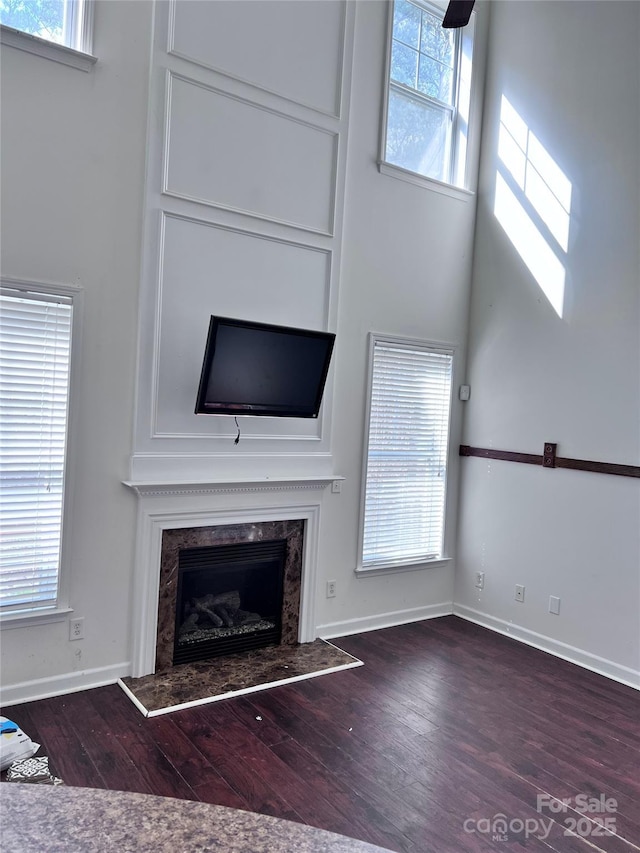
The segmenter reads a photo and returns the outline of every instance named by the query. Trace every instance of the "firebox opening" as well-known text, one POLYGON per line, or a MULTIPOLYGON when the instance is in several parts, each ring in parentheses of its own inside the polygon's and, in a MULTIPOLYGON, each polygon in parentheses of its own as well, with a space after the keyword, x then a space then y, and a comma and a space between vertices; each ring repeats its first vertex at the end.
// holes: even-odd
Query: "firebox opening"
POLYGON ((173 661, 174 665, 280 644, 282 629, 283 582, 287 547, 287 540, 273 540, 226 545, 186 548, 179 551, 175 635, 173 661))

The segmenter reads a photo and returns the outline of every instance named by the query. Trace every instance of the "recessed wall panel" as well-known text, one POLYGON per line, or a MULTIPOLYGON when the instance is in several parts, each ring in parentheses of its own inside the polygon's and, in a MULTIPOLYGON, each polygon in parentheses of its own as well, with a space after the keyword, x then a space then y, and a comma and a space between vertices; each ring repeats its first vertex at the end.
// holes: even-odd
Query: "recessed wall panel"
POLYGON ((305 0, 299 3, 288 0, 237 0, 211 3, 198 0, 180 0, 173 4, 173 31, 170 45, 172 52, 207 67, 215 69, 326 113, 337 115, 339 111, 339 93, 341 78, 345 3, 341 0, 305 0))
MULTIPOLYGON (((230 230, 209 224, 168 216, 164 224, 164 243, 159 300, 159 323, 155 364, 156 407, 153 434, 171 436, 209 436, 230 429, 224 417, 195 416, 194 409, 210 314, 322 330, 326 330, 330 257, 328 253, 292 243, 268 239, 258 235, 230 230)), ((250 418, 260 424, 248 424, 246 429, 305 436, 317 434, 317 421, 304 419, 250 418)))
POLYGON ((169 116, 167 143, 166 191, 185 197, 326 233, 331 233, 335 181, 337 138, 334 134, 178 77, 170 77, 169 116))

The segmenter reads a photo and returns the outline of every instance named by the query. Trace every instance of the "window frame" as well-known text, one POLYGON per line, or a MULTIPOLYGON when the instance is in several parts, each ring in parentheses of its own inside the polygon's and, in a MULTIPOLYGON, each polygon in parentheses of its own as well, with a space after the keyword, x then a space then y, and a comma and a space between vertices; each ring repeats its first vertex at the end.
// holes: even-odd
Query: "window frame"
POLYGON ((61 518, 61 543, 58 570, 58 586, 56 602, 53 606, 28 609, 24 607, 0 612, 0 629, 4 630, 30 625, 62 621, 73 611, 70 605, 70 570, 69 547, 71 527, 71 507, 73 502, 74 478, 70 463, 73 438, 77 431, 79 370, 81 359, 82 318, 83 310, 83 290, 79 286, 39 282, 5 277, 0 277, 0 292, 9 295, 31 294, 35 297, 65 298, 71 300, 72 308, 70 343, 70 362, 69 373, 63 496, 61 518))
POLYGON ((92 55, 93 39, 94 0, 68 0, 71 4, 71 45, 61 44, 50 40, 4 24, 0 24, 0 45, 8 46, 87 72, 91 70, 97 61, 96 57, 92 55))
POLYGON ((357 576, 362 577, 426 569, 446 565, 452 560, 450 536, 450 505, 453 489, 449 480, 452 474, 451 441, 455 415, 454 392, 456 384, 458 346, 450 343, 370 332, 368 338, 367 379, 367 397, 366 401, 359 517, 357 562, 355 571, 357 576), (442 532, 442 553, 436 557, 427 559, 394 562, 372 565, 364 565, 364 535, 368 462, 371 419, 374 361, 375 346, 379 343, 438 353, 445 353, 451 356, 451 383, 449 399, 449 414, 447 428, 447 458, 443 503, 442 532))
MULTIPOLYGON (((471 115, 476 75, 472 70, 465 96, 468 102, 467 134, 464 158, 459 143, 461 86, 462 74, 461 70, 463 55, 469 51, 472 57, 472 66, 476 64, 476 10, 472 12, 469 23, 466 27, 455 30, 454 94, 452 107, 426 94, 400 83, 391 80, 391 62, 392 56, 395 0, 390 0, 388 12, 385 69, 381 116, 380 148, 378 166, 380 173, 431 189, 446 195, 464 199, 474 195, 470 188, 471 176, 469 150, 471 115), (444 112, 452 111, 451 139, 449 157, 449 179, 444 181, 416 172, 387 160, 386 156, 390 95, 393 90, 410 98, 417 103, 424 102, 444 112)), ((446 0, 408 0, 414 5, 430 13, 443 17, 446 10, 446 0)))

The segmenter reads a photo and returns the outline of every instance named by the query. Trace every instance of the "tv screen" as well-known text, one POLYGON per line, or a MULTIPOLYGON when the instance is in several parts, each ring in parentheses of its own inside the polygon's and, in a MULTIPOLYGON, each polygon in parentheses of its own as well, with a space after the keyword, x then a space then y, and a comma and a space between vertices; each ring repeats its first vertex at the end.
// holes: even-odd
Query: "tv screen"
POLYGON ((289 417, 317 417, 319 411, 335 338, 335 334, 212 316, 210 322, 195 410, 195 414, 255 415, 289 417))

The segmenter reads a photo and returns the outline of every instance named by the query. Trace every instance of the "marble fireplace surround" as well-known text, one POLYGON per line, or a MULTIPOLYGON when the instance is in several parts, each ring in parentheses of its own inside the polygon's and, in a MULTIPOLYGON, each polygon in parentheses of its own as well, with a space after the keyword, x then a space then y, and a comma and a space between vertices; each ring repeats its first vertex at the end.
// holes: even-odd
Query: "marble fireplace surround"
POLYGON ((302 552, 304 540, 304 520, 285 521, 273 521, 204 527, 178 528, 163 531, 160 570, 156 654, 156 673, 171 669, 173 665, 178 570, 180 551, 185 548, 213 546, 276 540, 287 540, 283 582, 282 627, 281 645, 294 645, 298 644, 300 598, 302 574, 302 552))
MULTIPOLYGON (((297 641, 303 643, 316 640, 315 597, 320 516, 323 491, 335 480, 343 477, 320 476, 314 477, 215 482, 174 482, 168 483, 129 481, 123 483, 136 493, 138 500, 138 521, 132 604, 132 649, 131 676, 136 678, 155 673, 158 638, 165 617, 160 618, 162 540, 165 531, 191 531, 184 536, 191 537, 195 528, 201 528, 203 537, 234 535, 233 528, 243 529, 242 535, 251 535, 251 526, 263 532, 261 538, 281 538, 264 536, 265 532, 292 530, 287 524, 293 523, 304 528, 303 540, 298 549, 300 557, 299 582, 291 581, 289 593, 289 607, 299 591, 297 641)), ((290 639, 295 629, 290 620, 287 635, 290 639)), ((163 667, 167 660, 164 655, 158 662, 163 667)), ((181 535, 173 534, 178 542, 181 535)))

